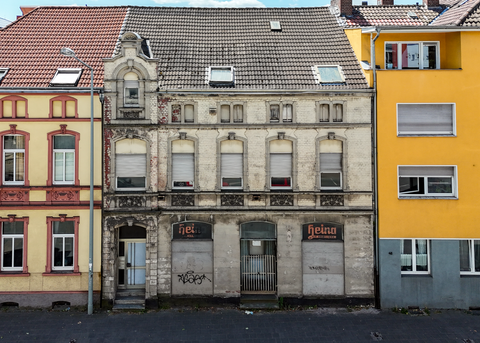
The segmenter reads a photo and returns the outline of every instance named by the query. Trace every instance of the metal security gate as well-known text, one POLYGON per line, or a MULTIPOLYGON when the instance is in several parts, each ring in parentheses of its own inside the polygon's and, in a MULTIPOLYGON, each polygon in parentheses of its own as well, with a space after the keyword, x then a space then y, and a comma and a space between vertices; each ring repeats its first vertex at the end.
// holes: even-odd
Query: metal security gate
POLYGON ((241 288, 242 292, 276 292, 276 256, 272 255, 246 255, 242 256, 241 265, 242 263, 241 288))

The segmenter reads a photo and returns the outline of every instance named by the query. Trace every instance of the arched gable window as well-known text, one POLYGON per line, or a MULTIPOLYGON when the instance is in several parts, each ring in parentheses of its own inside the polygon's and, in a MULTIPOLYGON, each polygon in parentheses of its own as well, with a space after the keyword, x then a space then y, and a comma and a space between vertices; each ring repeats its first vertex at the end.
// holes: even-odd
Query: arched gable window
POLYGON ((0 118, 28 118, 28 103, 27 99, 19 96, 11 95, 12 96, 7 96, 1 99, 0 100, 0 118))
POLYGON ((49 118, 78 118, 78 108, 77 99, 69 96, 62 95, 50 99, 50 107, 49 118))

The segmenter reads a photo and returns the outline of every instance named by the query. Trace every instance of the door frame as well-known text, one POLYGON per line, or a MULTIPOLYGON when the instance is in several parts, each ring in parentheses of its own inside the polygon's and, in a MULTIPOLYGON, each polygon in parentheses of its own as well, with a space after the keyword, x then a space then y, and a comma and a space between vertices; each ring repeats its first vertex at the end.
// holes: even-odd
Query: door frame
MULTIPOLYGON (((144 289, 147 284, 131 285, 128 284, 128 268, 132 268, 127 266, 128 252, 128 243, 145 243, 145 253, 146 251, 146 238, 126 238, 118 240, 117 261, 117 285, 118 289, 144 289), (124 243, 124 256, 120 256, 120 244, 124 243), (124 275, 123 278, 124 283, 120 285, 120 270, 123 270, 124 275)), ((146 262, 144 266, 136 269, 146 269, 146 262)))

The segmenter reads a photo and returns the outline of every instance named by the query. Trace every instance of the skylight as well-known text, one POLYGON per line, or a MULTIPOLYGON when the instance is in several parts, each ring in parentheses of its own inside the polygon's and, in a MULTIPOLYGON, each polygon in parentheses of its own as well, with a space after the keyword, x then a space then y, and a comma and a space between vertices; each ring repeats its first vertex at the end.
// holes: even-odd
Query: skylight
POLYGON ((62 69, 57 69, 57 71, 50 83, 50 86, 76 86, 79 80, 82 73, 82 69, 66 68, 62 69))
POLYGON ((208 68, 208 81, 210 85, 226 86, 234 84, 234 68, 230 66, 212 66, 208 68))
POLYGON ((318 83, 324 84, 325 83, 345 83, 345 78, 341 66, 335 65, 316 65, 313 69, 318 83))
POLYGON ((272 31, 281 31, 281 28, 280 21, 270 21, 270 26, 272 31))
POLYGON ((0 68, 0 81, 4 78, 7 73, 9 69, 7 68, 0 68))

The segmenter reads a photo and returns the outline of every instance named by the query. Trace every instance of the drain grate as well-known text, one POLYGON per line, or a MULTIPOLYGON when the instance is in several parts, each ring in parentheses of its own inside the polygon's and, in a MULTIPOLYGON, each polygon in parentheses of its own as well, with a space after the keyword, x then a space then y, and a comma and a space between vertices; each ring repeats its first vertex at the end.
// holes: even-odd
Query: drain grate
POLYGON ((374 341, 381 341, 383 339, 381 333, 377 332, 371 332, 371 336, 374 341))

